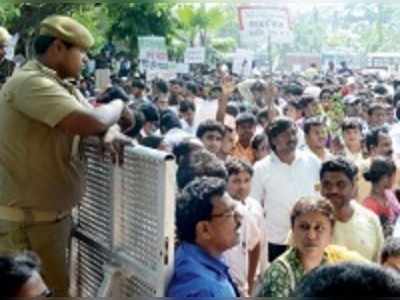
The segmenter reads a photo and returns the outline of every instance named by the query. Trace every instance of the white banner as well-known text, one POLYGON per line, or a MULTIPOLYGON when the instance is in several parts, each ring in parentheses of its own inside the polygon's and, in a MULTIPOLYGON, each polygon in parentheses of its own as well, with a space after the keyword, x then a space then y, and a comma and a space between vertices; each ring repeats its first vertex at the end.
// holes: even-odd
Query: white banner
POLYGON ((240 76, 249 77, 251 74, 252 69, 252 65, 254 58, 254 53, 251 51, 241 49, 237 49, 234 56, 233 64, 232 68, 232 72, 240 76))
POLYGON ((185 52, 185 64, 201 64, 205 62, 205 56, 206 52, 204 47, 190 47, 192 48, 187 48, 185 52))
POLYGON ((138 39, 140 55, 139 54, 140 64, 140 69, 142 72, 146 70, 154 70, 165 69, 165 64, 168 63, 168 57, 167 50, 164 37, 150 36, 145 37, 139 37, 138 39))
POLYGON ((292 42, 293 37, 289 22, 289 14, 288 9, 281 7, 253 6, 240 6, 238 8, 240 28, 240 36, 242 45, 251 46, 265 44, 269 43, 268 42, 269 35, 273 43, 283 44, 292 42))
POLYGON ((146 80, 151 81, 156 78, 163 79, 167 81, 169 81, 176 78, 177 76, 177 63, 173 62, 168 62, 159 66, 161 67, 161 68, 157 70, 148 70, 146 73, 146 80))
POLYGON ((188 74, 190 71, 189 65, 184 63, 177 63, 176 72, 180 74, 188 74))
POLYGON ((111 78, 110 80, 111 73, 110 69, 97 69, 95 72, 95 89, 101 92, 103 92, 108 88, 111 86, 111 78))

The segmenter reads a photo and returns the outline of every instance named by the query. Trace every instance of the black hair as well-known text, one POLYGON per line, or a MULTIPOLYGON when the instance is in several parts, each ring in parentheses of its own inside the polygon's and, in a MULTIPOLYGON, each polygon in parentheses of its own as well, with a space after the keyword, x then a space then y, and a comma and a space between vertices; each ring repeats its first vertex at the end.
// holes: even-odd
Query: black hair
POLYGON ((368 151, 370 151, 374 148, 378 146, 379 142, 379 135, 388 135, 389 133, 388 129, 385 127, 376 127, 378 128, 374 128, 369 131, 366 136, 366 146, 368 151))
POLYGON ((194 103, 193 102, 193 101, 188 100, 184 100, 179 103, 179 112, 184 113, 190 111, 188 110, 192 110, 194 113, 196 110, 196 108, 194 103))
POLYGON ((144 83, 140 80, 136 79, 137 80, 133 80, 132 83, 132 87, 135 87, 139 89, 144 90, 146 87, 144 83))
POLYGON ((203 139, 202 138, 207 132, 212 131, 216 131, 221 134, 222 138, 224 136, 225 130, 224 126, 222 124, 215 120, 209 119, 210 120, 206 120, 200 123, 197 130, 196 135, 199 139, 203 139))
POLYGON ((0 257, 0 281, 1 283, 0 296, 12 298, 16 297, 22 287, 33 275, 36 272, 40 273, 40 261, 38 257, 34 254, 30 252, 20 254, 13 256, 4 256, 0 257))
POLYGON ((106 91, 97 98, 98 102, 103 103, 109 103, 114 100, 116 99, 120 99, 126 103, 129 101, 129 97, 128 95, 123 88, 117 85, 114 85, 106 90, 106 91))
POLYGON ((310 272, 298 286, 294 294, 297 299, 306 298, 322 298, 327 297, 331 299, 335 299, 354 296, 371 298, 380 297, 400 297, 400 276, 392 271, 384 269, 377 265, 369 264, 341 263, 343 264, 332 265, 320 267, 310 272))
POLYGON ((387 238, 381 251, 381 264, 385 263, 390 257, 400 257, 400 238, 396 237, 390 237, 388 238, 387 238))
MULTIPOLYGON (((52 36, 43 35, 39 35, 34 39, 33 46, 34 51, 35 55, 40 55, 38 56, 45 54, 50 47, 57 38, 52 36)), ((69 49, 74 45, 70 43, 65 41, 61 40, 68 50, 69 49)))
POLYGON ((236 118, 237 117, 239 113, 239 109, 237 104, 233 102, 228 102, 226 109, 226 113, 236 118))
POLYGON ((370 104, 368 108, 368 115, 370 116, 377 110, 382 109, 380 110, 385 110, 385 108, 384 104, 377 102, 373 102, 375 103, 370 104))
POLYGON ((250 164, 243 160, 238 158, 232 157, 227 160, 225 164, 226 169, 229 177, 233 175, 237 175, 242 172, 248 173, 252 178, 253 174, 253 168, 250 164))
POLYGON ((264 83, 258 80, 256 82, 251 85, 250 90, 253 93, 257 91, 259 92, 263 92, 264 91, 266 87, 264 83))
POLYGON ((272 142, 271 141, 281 134, 282 133, 292 127, 296 127, 295 123, 290 119, 285 117, 279 117, 273 121, 267 126, 266 131, 270 145, 272 150, 276 149, 272 142))
POLYGON ((187 90, 193 94, 196 95, 198 90, 198 89, 197 85, 193 82, 188 82, 185 87, 186 89, 187 90))
POLYGON ((266 141, 269 144, 268 138, 266 134, 264 133, 258 133, 253 137, 251 141, 251 145, 252 149, 256 151, 260 146, 262 142, 266 141))
POLYGON ((215 155, 204 149, 203 149, 193 151, 188 155, 182 159, 179 165, 177 172, 177 184, 179 189, 183 189, 187 185, 196 178, 204 176, 216 177, 227 180, 227 172, 223 162, 215 156, 215 155))
POLYGON ((126 135, 132 138, 134 138, 138 137, 139 134, 143 127, 145 122, 145 118, 144 114, 140 111, 134 111, 134 116, 135 122, 134 127, 127 132, 125 132, 126 135))
POLYGON ((186 159, 184 158, 189 158, 192 153, 193 152, 204 148, 204 146, 201 141, 196 138, 192 137, 193 138, 187 138, 185 139, 181 142, 174 146, 173 151, 173 153, 176 159, 176 161, 178 165, 186 159))
POLYGON ((253 113, 247 112, 242 112, 244 113, 240 113, 236 118, 235 122, 237 127, 241 125, 246 124, 257 125, 257 120, 253 113))
POLYGON ((304 97, 303 95, 299 101, 300 106, 304 108, 308 106, 310 104, 316 101, 316 100, 313 96, 309 95, 304 95, 304 97))
POLYGON ((400 101, 398 101, 396 105, 396 116, 397 120, 400 120, 400 101))
POLYGON ((360 119, 361 118, 353 117, 349 117, 345 118, 341 125, 341 128, 343 133, 348 130, 351 129, 358 129, 361 133, 362 131, 362 123, 360 119))
POLYGON ((168 92, 168 86, 165 80, 159 79, 154 79, 152 83, 153 87, 163 94, 167 94, 168 92))
POLYGON ((373 90, 374 93, 378 94, 383 96, 387 94, 388 92, 387 88, 383 85, 376 85, 373 90))
POLYGON ((346 158, 342 157, 338 157, 331 159, 324 162, 321 167, 320 172, 320 178, 321 182, 324 176, 326 172, 341 172, 345 174, 351 182, 354 182, 355 177, 357 176, 358 170, 357 166, 351 161, 346 158))
POLYGON ((292 100, 290 101, 286 103, 288 104, 286 104, 284 109, 287 109, 288 106, 292 106, 293 107, 297 110, 300 111, 304 109, 304 107, 300 101, 301 100, 292 100))
POLYGON ((298 84, 292 83, 283 88, 285 92, 286 93, 292 95, 301 97, 300 96, 303 94, 304 90, 302 86, 298 84))
POLYGON ((145 146, 146 147, 154 149, 158 149, 162 143, 164 139, 162 136, 152 135, 150 136, 144 137, 141 141, 141 145, 145 146))
POLYGON ((224 195, 226 188, 226 183, 223 179, 210 177, 204 177, 202 178, 197 178, 186 187, 178 197, 176 203, 176 223, 177 235, 180 242, 184 242, 195 243, 196 239, 196 227, 199 222, 212 219, 211 218, 214 205, 213 200, 214 202, 215 197, 221 197, 224 195))
POLYGON ((143 114, 146 122, 159 122, 160 120, 160 114, 158 109, 155 105, 150 103, 147 103, 140 106, 139 109, 143 114))
POLYGON ((164 134, 168 132, 170 130, 174 128, 182 128, 182 126, 178 117, 173 111, 169 111, 169 109, 166 113, 162 113, 160 119, 160 129, 162 134, 164 134))
POLYGON ((34 40, 33 45, 34 51, 36 55, 41 55, 45 54, 50 47, 56 39, 56 38, 51 36, 39 35, 34 40))
POLYGON ((377 157, 372 160, 372 161, 369 167, 363 174, 365 180, 369 181, 372 183, 377 183, 385 176, 389 176, 393 175, 396 171, 396 166, 394 162, 390 159, 383 157, 377 157))
POLYGON ((312 127, 320 126, 324 126, 325 124, 321 117, 318 116, 316 117, 307 118, 304 123, 303 127, 305 135, 308 135, 310 132, 312 127))
POLYGON ((259 111, 258 112, 256 116, 256 118, 259 124, 260 123, 262 122, 262 119, 266 119, 269 123, 270 119, 269 121, 269 110, 268 108, 264 108, 259 111))
POLYGON ((334 94, 332 90, 327 88, 323 88, 325 89, 322 89, 319 95, 319 99, 321 100, 323 99, 323 95, 325 94, 329 94, 331 96, 334 94))
POLYGON ((178 85, 182 87, 183 87, 183 81, 178 79, 173 79, 169 81, 169 84, 172 85, 178 85))

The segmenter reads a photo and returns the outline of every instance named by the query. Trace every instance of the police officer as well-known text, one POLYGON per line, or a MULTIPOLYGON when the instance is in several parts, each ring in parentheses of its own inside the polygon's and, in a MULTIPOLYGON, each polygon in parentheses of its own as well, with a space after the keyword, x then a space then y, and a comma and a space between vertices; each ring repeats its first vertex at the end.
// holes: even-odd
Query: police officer
POLYGON ((0 27, 0 86, 4 84, 7 79, 8 78, 12 75, 15 68, 15 64, 14 62, 9 60, 5 57, 6 55, 6 49, 9 44, 11 37, 8 31, 4 27, 0 27))
POLYGON ((83 188, 82 167, 77 150, 81 138, 94 135, 102 135, 109 144, 119 140, 127 141, 121 132, 118 122, 122 116, 129 116, 127 106, 120 100, 115 100, 98 108, 92 108, 68 79, 78 78, 86 56, 86 50, 94 44, 93 37, 85 27, 71 18, 63 16, 51 16, 41 22, 38 36, 33 43, 36 57, 16 72, 5 84, 0 93, 0 253, 23 250, 30 250, 38 254, 43 264, 43 276, 50 287, 55 289, 55 296, 67 296, 68 284, 68 271, 66 257, 66 252, 71 230, 71 210, 81 198, 83 188))

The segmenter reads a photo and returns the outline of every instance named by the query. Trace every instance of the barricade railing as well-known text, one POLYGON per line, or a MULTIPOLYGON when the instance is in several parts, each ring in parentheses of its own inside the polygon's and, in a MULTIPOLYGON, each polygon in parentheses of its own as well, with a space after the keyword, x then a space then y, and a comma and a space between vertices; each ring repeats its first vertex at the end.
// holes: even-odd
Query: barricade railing
POLYGON ((70 290, 73 297, 106 297, 163 296, 173 267, 174 251, 175 180, 176 165, 172 155, 140 146, 126 147, 122 166, 112 164, 110 155, 101 153, 99 144, 92 140, 84 143, 82 153, 86 166, 86 184, 84 196, 79 206, 74 213, 75 227, 70 247, 71 277, 70 290))

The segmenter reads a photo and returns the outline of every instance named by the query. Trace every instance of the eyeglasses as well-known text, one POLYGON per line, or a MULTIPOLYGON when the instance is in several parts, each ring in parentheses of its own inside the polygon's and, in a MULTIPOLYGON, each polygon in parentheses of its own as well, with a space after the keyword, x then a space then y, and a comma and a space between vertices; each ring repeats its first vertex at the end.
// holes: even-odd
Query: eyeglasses
POLYGON ((236 209, 236 207, 233 207, 228 210, 224 212, 217 214, 213 214, 212 213, 211 218, 223 218, 238 217, 239 215, 239 214, 236 209))

